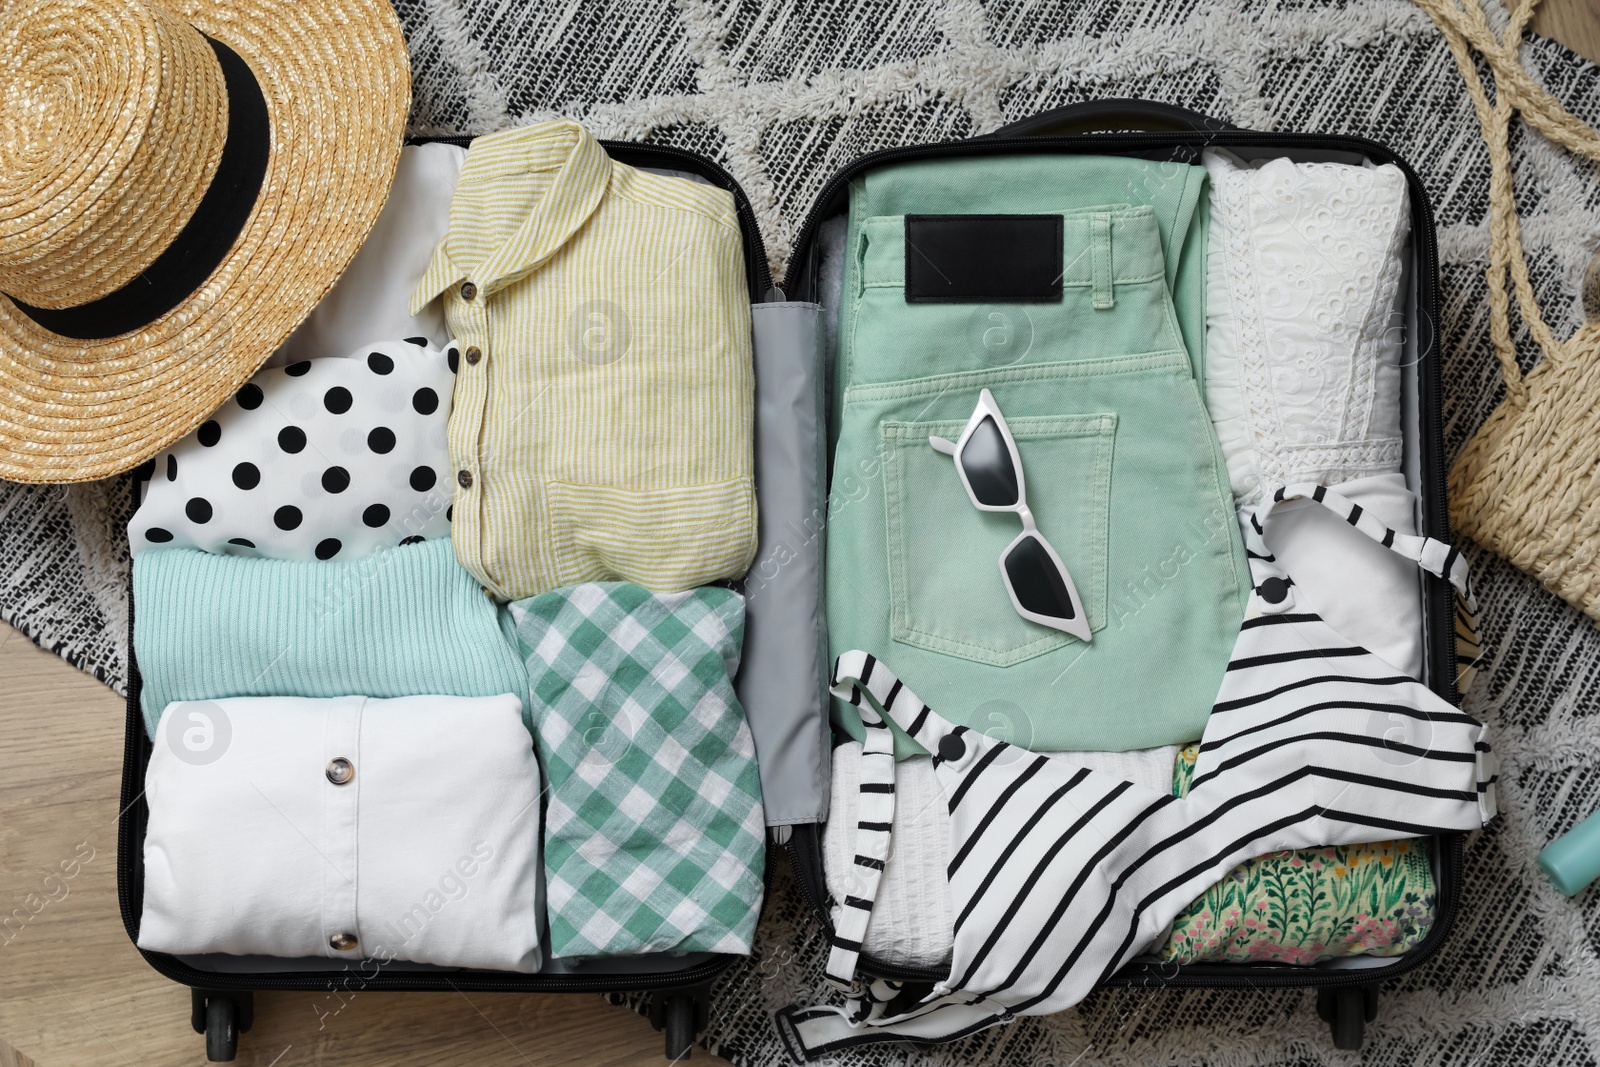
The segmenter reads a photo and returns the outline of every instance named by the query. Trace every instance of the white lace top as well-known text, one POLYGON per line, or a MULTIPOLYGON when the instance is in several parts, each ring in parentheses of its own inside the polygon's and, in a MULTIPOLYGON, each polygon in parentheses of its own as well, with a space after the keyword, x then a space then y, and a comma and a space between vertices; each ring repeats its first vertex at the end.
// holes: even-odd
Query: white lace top
POLYGON ((1239 507, 1255 504, 1263 488, 1298 482, 1333 484, 1401 469, 1399 398, 1403 334, 1400 301, 1409 218, 1405 177, 1395 166, 1297 163, 1281 157, 1249 165, 1227 152, 1207 150, 1203 160, 1211 179, 1208 265, 1206 394, 1239 507))

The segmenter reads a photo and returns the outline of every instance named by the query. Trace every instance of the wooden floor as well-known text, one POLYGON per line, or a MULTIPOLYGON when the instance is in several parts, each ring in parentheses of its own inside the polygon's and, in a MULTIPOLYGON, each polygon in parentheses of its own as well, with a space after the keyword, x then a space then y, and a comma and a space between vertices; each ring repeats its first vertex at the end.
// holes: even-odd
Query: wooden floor
MULTIPOLYGON (((122 726, 122 703, 103 687, 0 623, 0 1067, 94 1067, 98 1065, 203 1064, 203 1040, 188 1029, 188 991, 155 974, 135 952, 121 927, 115 889, 115 827, 122 726)), ((662 1040, 642 1018, 587 995, 563 997, 478 994, 358 994, 344 1003, 313 993, 258 994, 254 1029, 242 1039, 238 1063, 261 1067, 421 1064, 455 1067, 660 1064, 662 1040)), ((1534 28, 1600 63, 1600 5, 1594 0, 1545 0, 1534 28)), ((697 1049, 696 1060, 720 1063, 697 1049)))
POLYGON ((1554 39, 1596 63, 1600 63, 1600 3, 1595 0, 1546 0, 1537 10, 1532 26, 1534 32, 1554 39))

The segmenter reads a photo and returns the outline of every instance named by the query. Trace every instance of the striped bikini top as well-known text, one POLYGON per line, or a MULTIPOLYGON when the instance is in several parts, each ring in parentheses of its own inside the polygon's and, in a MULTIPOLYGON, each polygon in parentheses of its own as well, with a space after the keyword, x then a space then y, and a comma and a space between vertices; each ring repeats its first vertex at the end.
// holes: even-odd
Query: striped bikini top
POLYGON ((1455 549, 1432 538, 1396 533, 1323 486, 1304 484, 1281 488, 1251 514, 1244 535, 1253 585, 1246 616, 1204 732, 1190 792, 1181 799, 1010 745, 943 719, 908 690, 885 664, 864 651, 847 652, 836 661, 831 692, 857 707, 865 726, 855 860, 827 964, 828 981, 850 993, 844 1006, 790 1007, 779 1012, 779 1029, 797 1054, 812 1059, 855 1045, 883 1040, 951 1040, 1022 1015, 1065 1010, 1157 939, 1181 909, 1240 861, 1276 850, 1359 843, 1476 829, 1495 815, 1495 762, 1480 723, 1367 650, 1344 639, 1296 598, 1292 579, 1280 570, 1263 536, 1272 510, 1286 500, 1311 499, 1336 512, 1369 538, 1451 582, 1468 606, 1472 600, 1467 564, 1455 549), (928 749, 951 815, 949 888, 956 918, 950 974, 937 984, 857 980, 856 965, 892 839, 896 768, 889 718, 928 749))

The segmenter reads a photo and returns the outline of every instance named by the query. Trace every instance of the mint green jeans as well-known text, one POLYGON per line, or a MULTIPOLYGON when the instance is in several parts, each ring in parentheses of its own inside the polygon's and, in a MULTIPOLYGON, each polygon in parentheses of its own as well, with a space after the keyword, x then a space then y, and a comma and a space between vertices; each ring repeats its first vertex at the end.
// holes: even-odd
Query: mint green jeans
MULTIPOLYGON (((885 658, 910 688, 945 718, 1034 750, 1126 750, 1191 740, 1201 735, 1241 622, 1248 577, 1224 465, 1197 383, 1204 332, 1205 208, 1203 168, 1111 157, 1040 155, 921 162, 874 171, 852 192, 832 422, 834 451, 827 537, 827 611, 833 655, 858 647, 885 658), (905 302, 905 220, 905 214, 1062 214, 1062 298, 1059 302, 997 305, 905 302), (979 512, 970 502, 951 460, 928 445, 928 436, 958 437, 985 386, 992 391, 1016 438, 1037 527, 1060 553, 1084 601, 1094 640, 1089 643, 1018 616, 1000 579, 999 554, 1021 528, 1015 515, 979 512)), ((851 706, 835 701, 835 723, 859 740, 863 730, 851 706)), ((921 749, 897 731, 901 756, 921 749)))

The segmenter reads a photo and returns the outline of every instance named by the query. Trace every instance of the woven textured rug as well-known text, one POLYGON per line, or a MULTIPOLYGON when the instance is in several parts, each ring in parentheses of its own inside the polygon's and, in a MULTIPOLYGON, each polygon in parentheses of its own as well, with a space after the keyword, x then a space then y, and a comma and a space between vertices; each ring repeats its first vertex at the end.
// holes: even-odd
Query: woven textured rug
MULTIPOLYGON (((880 147, 977 134, 1043 109, 1085 99, 1131 96, 1179 103, 1248 127, 1359 134, 1388 143, 1416 166, 1433 199, 1440 227, 1447 438, 1453 454, 1503 395, 1487 337, 1485 286, 1487 156, 1456 69, 1431 23, 1403 0, 1331 3, 1182 0, 947 0, 734 0, 587 4, 574 0, 399 0, 416 72, 414 133, 482 132, 565 113, 603 136, 670 142, 715 157, 743 184, 758 212, 775 273, 781 273, 796 226, 829 173, 857 155, 880 147)), ((1493 724, 1503 766, 1500 821, 1469 844, 1466 900, 1453 937, 1435 959, 1389 988, 1363 1054, 1335 1052, 1308 991, 1143 991, 1097 993, 1074 1012, 1016 1023, 937 1050, 888 1045, 848 1057, 849 1064, 1172 1064, 1575 1065, 1600 1063, 1600 890, 1568 902, 1546 884, 1532 863, 1540 846, 1600 805, 1600 630, 1500 560, 1476 552, 1473 565, 1486 620, 1485 667, 1468 709, 1493 724)), ((0 485, 0 616, 115 689, 124 681, 127 486, 119 480, 67 488, 0 485)), ((778 1006, 817 997, 824 947, 785 871, 779 870, 754 957, 718 982, 707 1045, 741 1065, 784 1062, 769 1015, 778 1006)), ((1600 237, 1600 169, 1520 133, 1512 143, 1534 284, 1558 335, 1580 320, 1579 279, 1600 237)), ((1578 116, 1600 122, 1600 69, 1536 37, 1524 49, 1535 75, 1578 116)))

